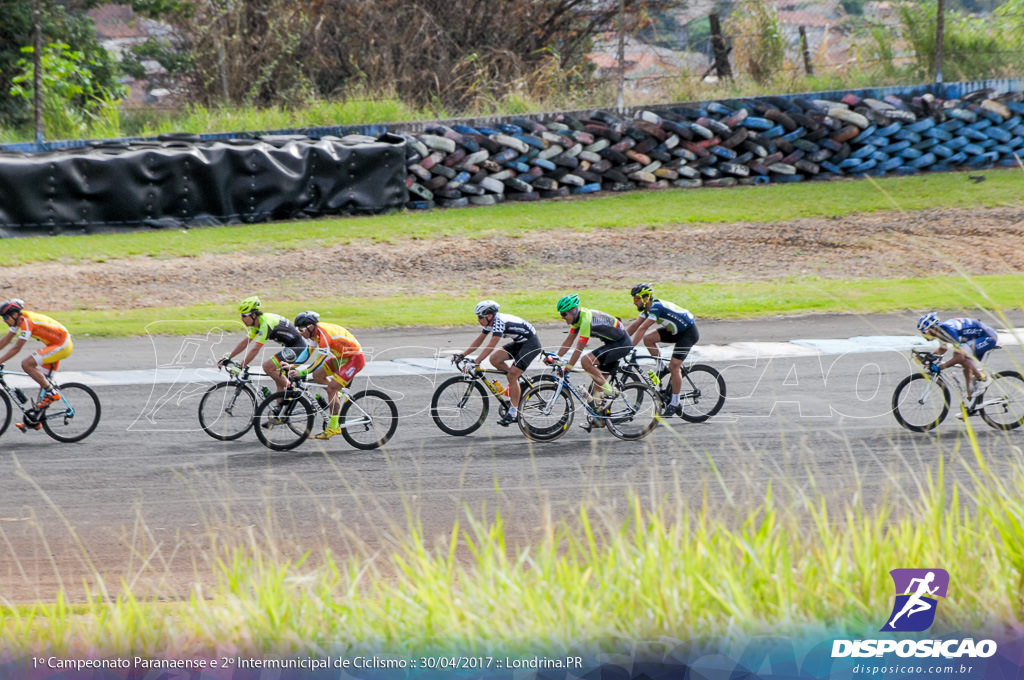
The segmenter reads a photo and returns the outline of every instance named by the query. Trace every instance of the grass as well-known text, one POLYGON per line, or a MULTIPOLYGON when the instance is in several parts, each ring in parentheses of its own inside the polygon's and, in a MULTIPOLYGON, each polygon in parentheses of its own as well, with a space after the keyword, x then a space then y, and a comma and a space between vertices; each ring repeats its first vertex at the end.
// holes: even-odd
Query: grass
POLYGON ((997 438, 985 454, 969 430, 963 449, 923 460, 897 453, 888 472, 898 492, 877 497, 866 486, 868 461, 834 498, 819 496, 815 476, 759 482, 760 495, 746 501, 732 500, 737 490, 707 482, 704 499, 692 496, 692 479, 656 473, 645 493, 625 492, 623 511, 612 514, 607 503, 584 502, 561 520, 548 518, 525 544, 514 544, 499 512, 487 519, 467 517, 433 543, 413 521, 406 533, 393 532, 390 547, 341 559, 315 548, 295 557, 248 539, 214 551, 215 587, 197 587, 188 599, 167 603, 96 588, 94 596, 76 604, 59 597, 55 602, 7 607, 0 619, 0 634, 11 654, 30 654, 179 657, 245 654, 312 656, 366 652, 410 658, 429 653, 547 656, 597 652, 658 655, 689 645, 713 645, 717 652, 761 638, 875 637, 893 602, 889 568, 924 565, 949 567, 956 587, 938 609, 938 619, 929 636, 964 630, 985 637, 1020 619, 1019 577, 1024 565, 1024 532, 1021 527, 1024 463, 1019 448, 1003 451, 997 438))
POLYGON ((987 181, 975 185, 962 172, 865 180, 711 189, 636 192, 584 200, 554 201, 532 204, 507 203, 498 206, 424 212, 401 212, 378 216, 319 219, 312 221, 97 235, 15 238, 5 241, 5 263, 11 265, 50 261, 100 261, 133 256, 166 257, 193 257, 202 254, 269 253, 356 241, 373 242, 399 242, 405 239, 429 239, 456 236, 470 237, 565 228, 580 230, 627 228, 715 222, 771 222, 807 218, 826 218, 879 211, 1008 206, 1022 206, 1022 175, 1019 170, 986 170, 987 181))

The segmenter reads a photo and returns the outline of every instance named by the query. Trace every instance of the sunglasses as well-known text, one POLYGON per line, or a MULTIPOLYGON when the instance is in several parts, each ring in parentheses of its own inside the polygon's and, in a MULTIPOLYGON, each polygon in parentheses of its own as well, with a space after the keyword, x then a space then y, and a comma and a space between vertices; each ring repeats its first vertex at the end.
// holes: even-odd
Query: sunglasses
POLYGON ((571 314, 571 310, 564 312, 560 312, 560 316, 563 318, 564 318, 571 314))

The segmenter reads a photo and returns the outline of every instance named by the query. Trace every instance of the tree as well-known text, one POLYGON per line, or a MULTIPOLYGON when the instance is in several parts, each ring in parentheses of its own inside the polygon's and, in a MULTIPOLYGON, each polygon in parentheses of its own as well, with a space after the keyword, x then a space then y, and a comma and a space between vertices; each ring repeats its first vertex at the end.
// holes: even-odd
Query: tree
MULTIPOLYGON (((115 61, 98 41, 93 22, 86 14, 87 10, 102 3, 101 0, 37 0, 42 4, 41 21, 44 44, 65 45, 80 56, 77 63, 88 66, 89 89, 66 103, 72 107, 86 106, 101 93, 117 92, 119 70, 115 61)), ((31 97, 26 101, 23 91, 13 92, 15 78, 24 75, 24 63, 18 64, 27 57, 23 49, 33 45, 32 0, 0 0, 0 11, 4 19, 0 22, 0 124, 11 126, 23 125, 32 119, 31 97)))

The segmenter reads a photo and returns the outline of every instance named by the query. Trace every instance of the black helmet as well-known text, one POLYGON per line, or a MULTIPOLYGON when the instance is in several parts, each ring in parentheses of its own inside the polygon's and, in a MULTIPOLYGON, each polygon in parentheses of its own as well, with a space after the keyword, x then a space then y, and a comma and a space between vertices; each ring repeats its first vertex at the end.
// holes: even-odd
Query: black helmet
POLYGON ((650 283, 639 283, 632 287, 631 292, 631 296, 636 297, 653 296, 653 285, 650 283))
POLYGON ((318 323, 320 318, 319 314, 314 311, 305 311, 298 314, 295 318, 294 325, 299 328, 304 328, 318 323))

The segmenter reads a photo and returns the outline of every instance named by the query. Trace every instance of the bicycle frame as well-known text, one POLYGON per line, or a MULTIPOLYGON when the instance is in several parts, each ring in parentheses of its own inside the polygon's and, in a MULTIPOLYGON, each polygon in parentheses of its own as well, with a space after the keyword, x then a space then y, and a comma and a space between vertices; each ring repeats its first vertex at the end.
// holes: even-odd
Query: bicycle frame
MULTIPOLYGON (((295 392, 284 398, 293 400, 305 395, 314 410, 314 417, 321 417, 325 420, 329 419, 331 415, 329 403, 325 397, 322 404, 318 396, 322 396, 321 391, 314 388, 314 386, 324 388, 321 384, 302 378, 296 378, 289 381, 287 392, 295 392)), ((351 402, 351 408, 357 409, 360 415, 358 419, 347 418, 343 421, 339 421, 339 429, 361 425, 373 422, 371 416, 360 406, 358 402, 351 399, 349 387, 342 387, 337 394, 339 406, 339 410, 347 402, 351 402)))
MULTIPOLYGON (((41 399, 45 389, 40 387, 35 401, 28 396, 23 403, 19 398, 16 390, 19 389, 8 384, 6 378, 8 375, 30 377, 27 373, 16 371, 11 371, 0 368, 0 386, 9 395, 11 403, 17 406, 24 415, 31 411, 35 411, 35 403, 41 399)), ((53 369, 51 368, 44 373, 48 386, 46 389, 55 389, 59 390, 59 386, 52 379, 53 369)), ((74 409, 66 400, 62 394, 60 398, 66 408, 69 415, 74 415, 74 409)))

